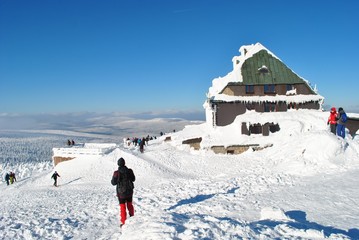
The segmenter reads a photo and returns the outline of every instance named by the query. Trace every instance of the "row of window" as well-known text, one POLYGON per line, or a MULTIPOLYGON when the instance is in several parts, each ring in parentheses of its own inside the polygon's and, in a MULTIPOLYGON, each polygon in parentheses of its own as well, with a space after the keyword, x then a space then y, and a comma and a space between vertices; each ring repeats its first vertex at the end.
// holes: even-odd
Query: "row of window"
MULTIPOLYGON (((272 102, 265 102, 263 103, 264 107, 264 112, 275 112, 277 111, 276 107, 276 103, 272 102)), ((246 109, 249 110, 255 110, 256 108, 256 104, 254 103, 247 103, 246 105, 246 109)), ((295 103, 290 103, 287 105, 287 109, 296 109, 297 107, 295 103)))
MULTIPOLYGON (((265 84, 264 87, 264 93, 275 93, 275 84, 265 84)), ((254 92, 254 85, 246 85, 245 88, 247 94, 253 94, 254 92)), ((292 90, 293 89, 293 85, 291 84, 287 84, 286 89, 288 91, 292 90)))

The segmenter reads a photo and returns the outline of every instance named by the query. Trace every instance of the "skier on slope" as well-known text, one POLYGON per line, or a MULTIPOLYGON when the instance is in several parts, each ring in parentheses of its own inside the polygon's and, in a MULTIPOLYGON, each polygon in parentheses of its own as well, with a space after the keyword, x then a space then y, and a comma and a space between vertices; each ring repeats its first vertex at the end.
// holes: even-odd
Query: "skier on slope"
POLYGON ((53 185, 57 187, 57 178, 61 176, 56 172, 58 171, 55 171, 51 178, 54 179, 54 184, 53 185))
POLYGON ((133 193, 134 184, 133 183, 135 180, 135 176, 132 170, 132 169, 127 168, 127 166, 125 166, 125 160, 121 157, 118 161, 117 163, 119 167, 117 171, 114 172, 112 178, 111 183, 112 185, 116 185, 116 189, 117 195, 119 201, 120 207, 121 222, 120 226, 124 225, 126 220, 126 206, 127 208, 130 216, 131 218, 134 214, 134 208, 132 203, 133 193))

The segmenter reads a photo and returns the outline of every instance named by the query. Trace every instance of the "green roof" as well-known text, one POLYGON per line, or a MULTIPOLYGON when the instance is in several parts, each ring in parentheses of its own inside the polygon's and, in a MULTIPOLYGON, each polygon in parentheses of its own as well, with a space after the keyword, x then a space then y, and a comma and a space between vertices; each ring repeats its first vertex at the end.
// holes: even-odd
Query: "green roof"
POLYGON ((278 59, 274 57, 265 50, 261 50, 246 60, 243 64, 241 69, 243 80, 240 84, 247 85, 252 85, 275 84, 289 84, 304 83, 305 81, 297 75, 283 63, 278 59), (264 66, 268 69, 264 68, 262 72, 258 70, 264 66))

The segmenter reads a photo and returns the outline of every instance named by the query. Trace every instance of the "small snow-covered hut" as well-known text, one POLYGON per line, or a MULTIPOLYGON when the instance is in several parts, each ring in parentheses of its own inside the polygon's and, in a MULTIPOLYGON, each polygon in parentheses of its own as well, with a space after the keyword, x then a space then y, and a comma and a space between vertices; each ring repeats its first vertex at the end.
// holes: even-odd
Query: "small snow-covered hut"
MULTIPOLYGON (((277 57, 262 45, 258 43, 241 47, 239 56, 232 57, 233 70, 225 76, 214 79, 210 88, 207 94, 207 98, 203 106, 206 111, 206 122, 212 126, 225 126, 231 124, 237 116, 244 114, 248 111, 263 112, 285 112, 291 109, 321 109, 325 98, 318 94, 315 88, 312 87, 309 82, 300 77, 289 68, 277 57)), ((262 128, 264 126, 272 131, 280 130, 280 127, 269 122, 265 124, 255 125, 247 127, 247 124, 243 121, 242 134, 247 134, 259 132, 267 132, 262 128)))

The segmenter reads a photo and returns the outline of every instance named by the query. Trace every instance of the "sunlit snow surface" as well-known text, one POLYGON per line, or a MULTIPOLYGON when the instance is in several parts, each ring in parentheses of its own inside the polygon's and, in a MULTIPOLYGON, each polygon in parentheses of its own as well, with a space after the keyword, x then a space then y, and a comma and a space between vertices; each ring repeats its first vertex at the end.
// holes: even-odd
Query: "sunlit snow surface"
POLYGON ((326 125, 327 113, 304 113, 301 120, 289 117, 284 121, 280 120, 283 131, 272 134, 264 140, 258 136, 235 138, 236 125, 231 129, 207 129, 205 124, 187 127, 182 131, 173 132, 150 142, 142 155, 136 147, 124 148, 121 139, 90 134, 86 135, 57 131, 47 132, 1 132, 0 143, 1 159, 0 163, 2 179, 0 186, 0 239, 359 239, 359 139, 349 137, 344 140, 331 134, 326 125), (127 220, 123 228, 119 229, 119 209, 114 187, 109 183, 119 157, 123 157, 128 167, 134 170, 136 177, 134 198, 135 216, 127 220), (54 168, 51 159, 53 147, 65 146, 67 138, 73 138, 78 142, 116 142, 120 146, 106 156, 85 156, 61 163, 54 168), (236 141, 252 142, 257 141, 261 144, 273 143, 273 147, 258 151, 249 150, 241 155, 216 155, 206 148, 211 142, 216 143, 222 141, 228 145, 236 141), (202 135, 204 150, 196 151, 181 144, 181 140, 202 135), (4 176, 6 171, 16 171, 18 182, 6 187, 4 176), (55 169, 60 173, 59 188, 53 187, 51 176, 55 169), (171 136, 172 141, 164 142, 165 136, 171 136))

